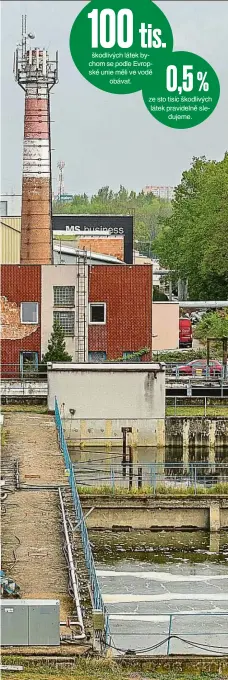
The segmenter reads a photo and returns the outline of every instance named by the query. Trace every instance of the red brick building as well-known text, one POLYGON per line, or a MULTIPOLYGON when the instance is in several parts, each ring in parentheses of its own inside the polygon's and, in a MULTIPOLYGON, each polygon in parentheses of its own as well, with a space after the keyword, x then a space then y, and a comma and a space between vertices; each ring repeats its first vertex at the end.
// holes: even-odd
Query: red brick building
POLYGON ((106 266, 94 266, 90 269, 89 278, 89 326, 88 335, 89 361, 107 359, 112 360, 122 357, 128 353, 137 352, 145 347, 149 348, 150 353, 143 355, 142 360, 147 361, 151 359, 152 341, 152 266, 130 265, 121 266, 110 265, 106 266))
POLYGON ((32 365, 37 367, 42 355, 46 350, 56 314, 64 328, 67 348, 72 357, 73 361, 77 361, 76 355, 77 335, 78 331, 77 318, 85 318, 84 331, 86 344, 88 336, 88 361, 95 362, 125 358, 130 354, 148 348, 141 358, 142 362, 150 360, 152 347, 152 267, 147 266, 125 265, 99 265, 86 268, 86 281, 88 281, 88 298, 86 283, 84 296, 78 296, 76 265, 51 265, 47 271, 46 265, 3 265, 1 269, 1 277, 2 377, 16 377, 32 365), (81 304, 85 305, 85 316, 84 309, 79 308, 81 304))
POLYGON ((15 366, 20 365, 21 370, 27 361, 37 365, 40 358, 41 332, 40 324, 41 314, 41 265, 3 265, 1 268, 1 351, 2 377, 8 377, 15 375, 15 366))

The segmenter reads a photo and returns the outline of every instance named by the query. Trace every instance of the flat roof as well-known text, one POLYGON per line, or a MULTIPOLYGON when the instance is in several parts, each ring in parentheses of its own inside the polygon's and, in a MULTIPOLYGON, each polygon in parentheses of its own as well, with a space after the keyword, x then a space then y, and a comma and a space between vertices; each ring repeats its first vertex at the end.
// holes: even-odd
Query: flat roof
POLYGON ((165 371, 165 363, 153 363, 145 362, 139 363, 121 362, 117 363, 115 362, 93 363, 56 363, 48 362, 47 364, 48 370, 61 371, 91 371, 103 372, 114 371, 119 372, 123 371, 132 372, 144 372, 165 371))

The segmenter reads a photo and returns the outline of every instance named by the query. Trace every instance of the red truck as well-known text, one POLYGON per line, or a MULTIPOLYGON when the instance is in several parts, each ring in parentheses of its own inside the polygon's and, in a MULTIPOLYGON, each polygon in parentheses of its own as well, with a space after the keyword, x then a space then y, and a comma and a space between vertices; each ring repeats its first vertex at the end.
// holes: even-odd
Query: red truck
POLYGON ((188 347, 192 348, 192 323, 190 319, 186 318, 180 318, 179 321, 179 347, 181 348, 188 347))

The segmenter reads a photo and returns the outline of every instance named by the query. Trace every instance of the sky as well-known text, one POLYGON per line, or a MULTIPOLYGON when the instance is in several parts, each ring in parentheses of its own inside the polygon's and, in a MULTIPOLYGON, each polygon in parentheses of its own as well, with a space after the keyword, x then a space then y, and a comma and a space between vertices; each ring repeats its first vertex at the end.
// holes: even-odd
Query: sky
POLYGON ((228 148, 227 133, 228 89, 227 84, 228 66, 228 2, 217 0, 162 0, 155 2, 162 10, 171 24, 175 43, 175 49, 195 52, 209 62, 219 77, 221 89, 220 100, 215 110, 207 120, 197 127, 188 130, 177 130, 164 126, 153 118, 143 103, 141 93, 129 95, 115 95, 103 92, 86 81, 76 69, 69 50, 69 37, 72 25, 77 15, 86 5, 80 0, 3 0, 1 11, 2 29, 1 46, 1 193, 21 193, 24 99, 24 94, 15 81, 12 71, 14 48, 20 39, 22 14, 27 14, 27 28, 37 36, 33 46, 45 47, 53 58, 59 49, 59 82, 51 92, 51 131, 53 188, 56 193, 58 176, 57 163, 60 159, 65 162, 64 179, 66 193, 86 193, 90 196, 103 186, 109 185, 115 191, 121 186, 138 191, 146 185, 176 186, 180 181, 182 172, 189 168, 193 156, 205 156, 210 159, 220 160, 228 148))

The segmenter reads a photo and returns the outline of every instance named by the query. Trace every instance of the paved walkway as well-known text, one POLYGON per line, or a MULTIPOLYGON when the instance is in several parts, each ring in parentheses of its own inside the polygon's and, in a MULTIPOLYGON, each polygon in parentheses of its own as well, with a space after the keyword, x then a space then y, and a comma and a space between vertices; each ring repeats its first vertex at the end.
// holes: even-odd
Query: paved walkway
MULTIPOLYGON (((73 602, 68 593, 68 576, 66 564, 62 549, 63 542, 59 508, 59 500, 57 491, 33 490, 19 490, 9 494, 3 506, 2 525, 3 544, 2 555, 2 568, 17 582, 21 589, 21 597, 26 598, 60 599, 60 620, 73 615, 73 602)), ((55 427, 54 418, 47 415, 14 412, 6 414, 4 418, 4 426, 6 433, 6 443, 3 448, 2 457, 4 467, 14 460, 18 460, 19 464, 20 483, 32 485, 53 485, 66 484, 66 480, 62 455, 59 450, 55 427)))

